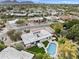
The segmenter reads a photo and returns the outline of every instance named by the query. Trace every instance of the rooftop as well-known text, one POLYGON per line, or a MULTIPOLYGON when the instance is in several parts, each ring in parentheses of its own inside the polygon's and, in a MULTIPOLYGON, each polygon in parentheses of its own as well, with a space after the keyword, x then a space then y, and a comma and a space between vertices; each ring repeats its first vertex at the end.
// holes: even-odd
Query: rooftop
POLYGON ((44 39, 48 37, 52 36, 52 34, 45 30, 38 30, 38 31, 27 33, 21 35, 21 37, 25 45, 26 44, 33 43, 33 42, 44 39))
POLYGON ((5 48, 3 51, 0 52, 0 59, 32 59, 34 55, 30 53, 23 51, 19 51, 14 48, 10 47, 5 48))
POLYGON ((30 21, 37 20, 43 20, 43 17, 33 17, 35 18, 31 18, 27 19, 30 21))

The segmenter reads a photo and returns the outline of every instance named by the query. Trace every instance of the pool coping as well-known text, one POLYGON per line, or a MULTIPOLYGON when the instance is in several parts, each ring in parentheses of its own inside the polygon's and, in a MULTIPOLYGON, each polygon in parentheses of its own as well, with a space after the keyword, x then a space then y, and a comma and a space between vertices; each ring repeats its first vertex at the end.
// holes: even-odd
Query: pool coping
POLYGON ((49 43, 45 49, 45 52, 48 53, 47 50, 50 44, 52 43, 56 44, 56 53, 53 55, 49 55, 52 57, 57 57, 58 45, 59 44, 55 41, 53 41, 49 42, 49 43))

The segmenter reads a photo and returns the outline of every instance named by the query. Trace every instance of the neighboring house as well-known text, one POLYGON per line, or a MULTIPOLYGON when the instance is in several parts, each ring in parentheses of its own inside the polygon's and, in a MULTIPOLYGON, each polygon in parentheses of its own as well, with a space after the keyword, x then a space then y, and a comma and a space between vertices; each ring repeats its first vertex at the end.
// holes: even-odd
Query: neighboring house
POLYGON ((35 17, 33 18, 29 18, 28 21, 31 22, 37 22, 38 24, 39 21, 43 21, 43 17, 35 17))
POLYGON ((46 16, 48 17, 44 17, 48 20, 46 21, 52 21, 50 22, 56 21, 60 18, 56 16, 46 16))
POLYGON ((30 13, 29 12, 28 17, 40 16, 43 14, 41 13, 30 13))
POLYGON ((10 47, 8 47, 6 48, 0 52, 0 59, 32 59, 34 55, 25 51, 19 51, 14 48, 10 47))
POLYGON ((8 15, 17 16, 26 16, 28 14, 24 11, 17 11, 11 10, 13 11, 8 11, 4 14, 8 15))
MULTIPOLYGON (((20 27, 27 26, 27 23, 19 24, 16 23, 16 22, 21 20, 21 19, 14 19, 16 20, 8 21, 7 22, 6 27, 9 29, 20 29, 20 27)), ((25 19, 22 19, 23 20, 25 19)), ((24 21, 24 22, 25 22, 26 21, 24 21)))
POLYGON ((64 20, 58 20, 58 22, 62 23, 66 23, 65 22, 64 20))
POLYGON ((72 21, 74 19, 79 19, 79 16, 72 15, 71 17, 72 21))
POLYGON ((27 14, 28 13, 18 12, 13 12, 9 15, 18 16, 26 16, 27 14))
POLYGON ((28 21, 30 22, 34 22, 38 23, 41 22, 39 23, 44 22, 52 21, 50 22, 56 21, 60 18, 56 16, 48 16, 46 17, 37 17, 29 18, 28 21))
POLYGON ((42 13, 42 10, 40 9, 34 9, 33 12, 36 13, 42 13))
POLYGON ((65 10, 63 9, 59 9, 55 11, 59 12, 58 13, 58 15, 64 15, 65 10))
POLYGON ((70 15, 63 15, 58 17, 62 20, 71 20, 72 18, 72 16, 70 15))
POLYGON ((58 12, 55 11, 57 10, 48 9, 47 12, 52 15, 54 15, 58 13, 58 12))
POLYGON ((34 32, 26 33, 22 34, 21 37, 23 41, 26 46, 26 47, 32 44, 36 44, 38 42, 47 41, 45 40, 51 39, 52 35, 52 34, 45 30, 38 30, 34 32))
POLYGON ((20 20, 18 19, 14 19, 16 20, 8 21, 7 22, 6 27, 9 29, 16 28, 17 26, 16 21, 20 20))

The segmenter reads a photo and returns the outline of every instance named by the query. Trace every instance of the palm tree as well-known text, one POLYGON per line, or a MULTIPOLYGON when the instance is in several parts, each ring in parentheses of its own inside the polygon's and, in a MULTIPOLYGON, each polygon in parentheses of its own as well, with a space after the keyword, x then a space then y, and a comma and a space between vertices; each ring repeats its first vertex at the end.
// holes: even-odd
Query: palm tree
MULTIPOLYGON (((77 51, 78 51, 77 48, 73 43, 74 42, 70 42, 68 39, 64 38, 62 38, 66 40, 64 41, 66 42, 59 44, 59 58, 64 59, 77 59, 77 54, 78 56, 77 51)), ((60 39, 62 39, 61 37, 60 39)))

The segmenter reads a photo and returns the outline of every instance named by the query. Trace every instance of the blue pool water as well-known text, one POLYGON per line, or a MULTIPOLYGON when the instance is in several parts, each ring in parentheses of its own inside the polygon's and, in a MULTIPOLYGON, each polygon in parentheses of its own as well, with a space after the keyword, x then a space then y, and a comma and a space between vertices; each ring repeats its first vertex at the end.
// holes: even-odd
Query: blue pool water
POLYGON ((51 43, 47 49, 47 51, 49 55, 54 55, 56 52, 56 44, 55 43, 51 43))

